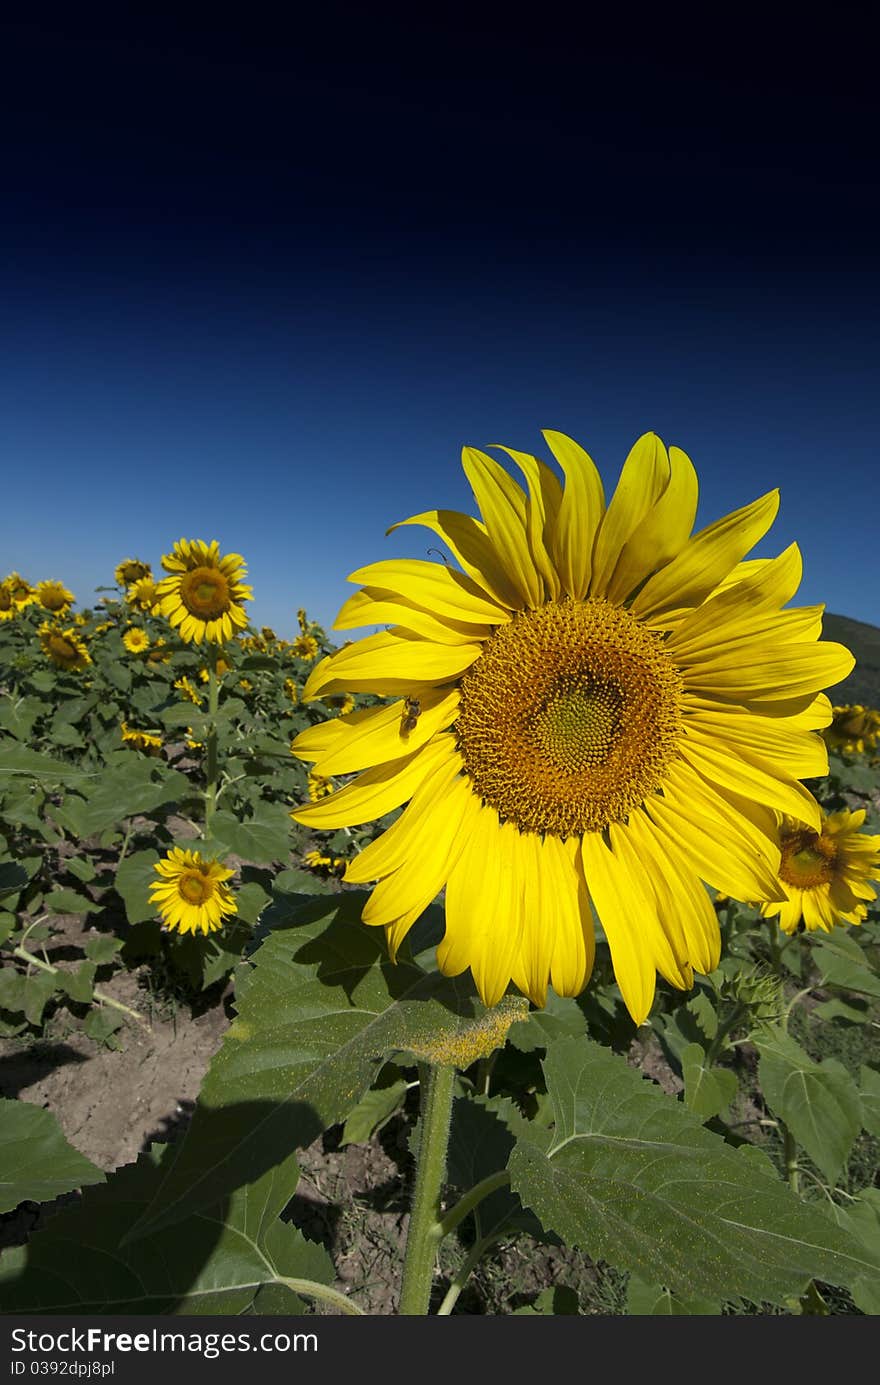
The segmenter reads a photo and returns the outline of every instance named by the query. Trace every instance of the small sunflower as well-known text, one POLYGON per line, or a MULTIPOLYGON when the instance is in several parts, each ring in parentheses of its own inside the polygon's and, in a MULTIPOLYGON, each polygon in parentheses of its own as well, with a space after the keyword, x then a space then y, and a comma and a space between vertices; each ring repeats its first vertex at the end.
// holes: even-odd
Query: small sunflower
POLYGON ((239 679, 238 687, 243 691, 247 693, 253 692, 254 686, 252 682, 247 678, 239 679))
POLYGON ((159 606, 158 585, 149 575, 136 580, 128 589, 125 598, 126 602, 149 614, 157 614, 159 606))
POLYGON ((201 932, 207 934, 220 929, 226 917, 237 913, 237 904, 232 891, 226 883, 235 873, 214 859, 203 859, 198 851, 174 847, 153 867, 160 878, 150 886, 150 900, 160 914, 164 929, 184 934, 201 932))
POLYGON ((131 627, 125 631, 122 637, 123 643, 126 649, 131 653, 141 653, 148 649, 150 645, 150 639, 146 631, 140 627, 131 627))
MULTIPOLYGON (((218 657, 214 664, 214 670, 217 677, 221 678, 227 673, 231 671, 231 664, 221 657, 218 657)), ((208 669, 203 668, 199 672, 199 678, 204 683, 208 683, 210 674, 208 669)))
POLYGON ((267 645, 276 642, 277 637, 273 629, 267 626, 262 626, 260 633, 262 638, 267 645))
POLYGON ((155 733, 140 730, 130 727, 124 719, 121 723, 122 742, 130 745, 134 748, 149 754, 156 754, 161 750, 163 743, 161 736, 155 733))
POLYGON ((12 571, 4 580, 4 585, 8 587, 15 605, 21 609, 37 601, 36 589, 16 572, 12 571))
MULTIPOLYGON (((334 793, 335 787, 332 779, 323 775, 310 771, 308 775, 308 791, 310 802, 316 803, 334 793)), ((295 741, 291 746, 291 753, 297 753, 294 749, 295 741)))
POLYGON ((283 685, 283 689, 288 698, 295 704, 299 701, 299 691, 297 683, 292 679, 284 679, 283 685))
POLYGON ((315 659, 319 651, 319 647, 318 642, 314 636, 309 634, 302 634, 293 641, 292 646, 294 654, 305 661, 309 662, 315 659))
POLYGON ((317 872, 339 874, 345 869, 347 863, 345 858, 329 856, 316 850, 312 850, 305 853, 303 857, 303 862, 306 867, 317 872))
POLYGON ((575 996, 587 985, 594 959, 593 911, 600 918, 622 996, 637 1025, 650 1013, 658 973, 681 991, 718 965, 722 940, 705 883, 737 900, 781 901, 775 809, 819 831, 820 809, 800 779, 827 774, 827 752, 817 730, 830 721, 830 704, 821 690, 847 676, 855 660, 839 643, 820 642, 822 607, 789 608, 800 581, 801 559, 795 544, 774 559, 745 559, 773 524, 780 497, 775 489, 692 535, 697 503, 697 475, 688 455, 648 432, 632 447, 610 500, 589 454, 570 438, 550 430, 543 435, 562 475, 533 455, 502 448, 526 479, 521 487, 501 461, 468 447, 462 461, 481 516, 434 509, 405 521, 431 528, 458 563, 391 558, 358 570, 348 579, 363 586, 340 611, 335 628, 387 627, 326 657, 311 671, 303 701, 338 693, 372 692, 387 702, 302 731, 293 746, 320 776, 357 775, 331 795, 299 807, 292 816, 319 832, 369 822, 403 805, 403 813, 347 866, 346 881, 373 885, 362 919, 385 928, 391 956, 428 905, 444 889, 446 927, 437 962, 447 976, 470 970, 484 1003, 496 1005, 511 982, 539 1006, 549 989, 575 996))
POLYGON ((822 733, 828 747, 848 754, 860 754, 875 748, 880 737, 880 711, 860 704, 833 706, 831 724, 823 729, 822 733))
POLYGON ((38 634, 43 651, 56 666, 67 671, 80 671, 92 662, 86 646, 73 627, 63 628, 47 620, 40 626, 38 634))
POLYGON ((14 618, 19 608, 16 604, 13 597, 12 590, 6 581, 0 583, 0 621, 5 621, 14 618))
POLYGON ((188 677, 183 676, 174 681, 173 686, 177 690, 182 694, 183 699, 189 701, 197 706, 201 706, 203 700, 197 690, 188 677))
POLYGON ((47 611, 58 618, 66 615, 75 600, 74 594, 66 588, 62 582, 55 580, 46 580, 38 583, 36 590, 37 602, 47 611))
POLYGON ((818 831, 786 816, 781 817, 779 836, 781 855, 779 878, 786 896, 785 900, 761 903, 761 912, 766 917, 778 916, 781 929, 793 935, 802 919, 807 931, 831 931, 834 926, 845 923, 860 924, 866 915, 868 902, 876 898, 876 891, 867 881, 880 879, 880 835, 870 835, 861 831, 866 814, 864 809, 856 811, 843 810, 823 817, 818 831))
POLYGON ((152 573, 151 565, 140 560, 130 558, 121 561, 115 569, 115 578, 117 585, 123 588, 128 588, 142 579, 151 577, 152 573))
POLYGON ((220 556, 218 543, 182 539, 174 544, 173 553, 163 556, 162 565, 171 575, 162 579, 158 585, 161 613, 176 627, 183 641, 200 643, 204 640, 214 643, 226 642, 247 625, 247 617, 241 602, 252 599, 252 589, 241 580, 247 575, 244 560, 239 554, 220 556))
POLYGON ((164 639, 159 636, 147 656, 148 662, 152 663, 156 663, 160 662, 165 663, 169 662, 172 656, 172 651, 168 648, 164 639))

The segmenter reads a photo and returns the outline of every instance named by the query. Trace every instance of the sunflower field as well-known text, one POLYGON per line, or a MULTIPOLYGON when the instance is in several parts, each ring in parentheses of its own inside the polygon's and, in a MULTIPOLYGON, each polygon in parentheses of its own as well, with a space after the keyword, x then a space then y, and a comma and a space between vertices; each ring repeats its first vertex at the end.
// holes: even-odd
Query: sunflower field
POLYGON ((551 463, 516 450, 462 453, 480 518, 437 509, 400 522, 432 531, 432 559, 383 559, 355 572, 334 643, 300 608, 292 640, 249 623, 246 561, 203 539, 178 539, 156 564, 126 557, 86 608, 60 579, 10 573, 0 582, 0 1043, 26 1047, 63 1022, 114 1055, 151 1017, 114 983, 124 973, 192 998, 225 996, 232 1012, 185 1129, 113 1171, 97 1167, 68 1141, 50 1109, 0 1096, 0 1214, 40 1203, 34 1234, 0 1254, 0 1305, 5 1313, 367 1314, 369 1305, 342 1277, 332 1223, 319 1240, 292 1217, 303 1153, 331 1131, 366 1147, 394 1125, 403 1140, 405 1227, 398 1256, 382 1263, 396 1313, 871 1314, 880 1312, 880 926, 874 884, 880 876, 880 712, 831 700, 855 662, 844 645, 822 638, 822 608, 792 606, 802 571, 796 545, 771 558, 747 557, 774 523, 775 491, 693 533, 698 478, 687 455, 648 433, 634 444, 610 498, 587 452, 561 433, 545 433, 551 463), (513 1246, 555 1268, 523 1295, 509 1273, 513 1246))

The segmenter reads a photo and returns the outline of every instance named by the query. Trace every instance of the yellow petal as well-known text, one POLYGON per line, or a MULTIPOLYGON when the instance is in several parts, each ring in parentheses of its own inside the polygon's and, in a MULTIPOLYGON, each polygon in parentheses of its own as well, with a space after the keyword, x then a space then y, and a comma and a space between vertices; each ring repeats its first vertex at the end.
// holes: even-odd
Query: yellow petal
POLYGON ((763 760, 778 764, 791 776, 798 779, 820 777, 828 773, 827 747, 819 735, 805 729, 797 719, 783 720, 755 716, 726 707, 716 713, 700 710, 689 712, 684 723, 686 735, 705 744, 726 744, 736 753, 756 754, 763 760))
POLYGON ((477 625, 506 623, 510 617, 508 612, 489 597, 472 578, 440 563, 413 559, 391 559, 373 563, 352 572, 347 580, 372 588, 377 588, 391 596, 401 596, 407 604, 415 604, 441 618, 446 617, 477 625))
POLYGON ((668 459, 670 473, 668 483, 624 545, 605 594, 612 602, 623 602, 647 576, 673 559, 681 550, 690 537, 696 513, 698 498, 698 479, 691 460, 681 449, 670 447, 668 459))
POLYGON ((446 932, 437 952, 438 965, 445 975, 457 975, 470 967, 484 1003, 495 1004, 505 989, 519 946, 523 912, 518 894, 519 876, 514 877, 515 860, 509 839, 517 831, 510 823, 502 828, 494 810, 481 807, 473 821, 470 837, 448 880, 445 899, 446 932))
POLYGON ((437 830, 438 804, 442 807, 448 797, 455 814, 459 800, 472 799, 479 804, 468 778, 459 776, 462 766, 458 756, 451 756, 435 767, 422 781, 413 794, 411 801, 394 823, 348 862, 344 877, 347 883, 365 883, 383 878, 398 870, 419 853, 419 845, 429 834, 437 830))
POLYGON ((638 1026, 644 1022, 652 1007, 656 982, 655 966, 649 948, 645 946, 645 932, 658 926, 655 912, 641 885, 597 833, 588 833, 583 836, 581 846, 586 882, 609 945, 616 979, 628 1011, 638 1026))
POLYGON ((640 858, 644 861, 648 878, 657 885, 655 891, 660 919, 668 936, 677 941, 680 929, 683 936, 683 959, 701 974, 707 974, 716 968, 720 959, 721 939, 716 912, 705 887, 680 852, 672 852, 661 841, 654 826, 643 811, 631 814, 626 830, 640 858))
POLYGON ((398 626, 434 642, 445 644, 458 644, 489 638, 494 629, 490 624, 477 625, 448 618, 439 618, 414 606, 403 599, 394 600, 377 588, 364 588, 354 593, 344 604, 334 622, 334 629, 342 630, 370 626, 398 626))
POLYGON ((346 647, 321 662, 309 677, 302 695, 303 702, 341 692, 368 691, 387 696, 420 692, 420 686, 446 684, 460 677, 482 652, 480 643, 450 646, 435 644, 397 627, 391 631, 369 636, 346 647))
POLYGON ((698 605, 764 535, 771 526, 778 510, 779 494, 775 489, 748 505, 718 520, 693 537, 673 560, 648 579, 632 604, 633 614, 642 619, 664 612, 680 611, 698 605))
POLYGON ((703 646, 704 641, 710 641, 719 628, 730 623, 750 629, 754 618, 778 614, 794 596, 802 577, 802 558, 797 545, 793 544, 772 560, 756 560, 739 564, 722 584, 678 625, 670 644, 684 653, 703 646))
POLYGON ((520 606, 535 607, 543 601, 542 584, 530 552, 526 537, 526 498, 521 489, 509 474, 496 460, 474 448, 465 447, 462 452, 462 465, 474 493, 489 537, 517 588, 520 606))
POLYGON ((666 490, 670 479, 669 459, 662 441, 653 433, 646 433, 637 440, 625 460, 616 489, 609 503, 596 538, 590 592, 592 596, 608 596, 612 601, 611 590, 616 567, 621 564, 621 575, 617 586, 620 590, 620 599, 632 590, 629 583, 630 566, 624 557, 624 549, 666 490))
POLYGON ((693 984, 693 972, 689 962, 689 951, 682 923, 680 906, 670 886, 666 871, 661 868, 651 869, 649 862, 635 849, 635 837, 630 831, 630 824, 624 825, 617 823, 610 826, 608 832, 611 849, 633 880, 637 880, 644 896, 653 905, 653 919, 645 917, 642 932, 642 945, 649 950, 655 967, 665 979, 678 989, 689 989, 693 984))
POLYGON ((562 593, 561 582, 548 548, 549 536, 555 527, 562 499, 562 488, 556 476, 544 462, 529 454, 525 454, 506 447, 501 447, 520 468, 525 476, 529 487, 526 509, 526 533, 535 568, 542 580, 547 599, 556 600, 562 593))
MULTIPOLYGON (((380 708, 368 709, 368 715, 346 729, 322 755, 305 757, 316 759, 315 770, 322 775, 333 776, 356 772, 371 766, 390 762, 416 750, 427 743, 437 732, 446 730, 455 719, 460 699, 459 690, 429 689, 420 694, 420 713, 413 728, 406 731, 404 716, 406 704, 402 700, 380 708)), ((302 734, 303 740, 320 728, 311 728, 302 734)), ((296 754, 300 754, 298 737, 292 748, 296 754)))
POLYGON ((685 663, 685 688, 703 691, 718 700, 727 700, 743 705, 777 700, 786 700, 815 693, 845 678, 856 664, 853 655, 843 645, 825 641, 791 644, 767 641, 724 649, 717 658, 697 663, 685 663))
POLYGON ((410 799, 420 783, 443 760, 456 755, 454 737, 441 733, 424 747, 401 759, 369 769, 335 793, 315 803, 303 805, 290 814, 297 821, 319 830, 364 824, 380 817, 410 799))
POLYGON ((396 523, 387 530, 389 534, 396 528, 416 524, 432 529, 450 550, 463 569, 484 593, 488 594, 502 607, 509 610, 519 607, 519 596, 514 583, 505 570, 500 557, 489 539, 484 526, 471 516, 449 510, 431 510, 396 523))
POLYGON ((698 729, 689 725, 688 732, 679 742, 680 754, 702 777, 723 791, 728 789, 766 804, 811 826, 818 832, 821 827, 821 810, 810 792, 797 780, 742 746, 728 750, 722 741, 715 735, 701 735, 698 729))
POLYGON ((604 512, 604 492, 600 476, 591 458, 578 444, 564 434, 551 430, 544 430, 543 436, 565 475, 564 490, 556 519, 548 535, 548 549, 560 578, 563 590, 576 599, 584 598, 589 588, 592 572, 592 556, 595 537, 604 512))

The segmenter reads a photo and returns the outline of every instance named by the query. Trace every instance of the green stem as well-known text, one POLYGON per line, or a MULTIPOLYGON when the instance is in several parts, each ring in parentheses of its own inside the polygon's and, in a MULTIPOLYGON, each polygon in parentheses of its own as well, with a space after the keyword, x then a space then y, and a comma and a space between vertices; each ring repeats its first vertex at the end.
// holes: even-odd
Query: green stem
POLYGON ((363 1310, 344 1294, 326 1285, 306 1279, 292 1278, 281 1276, 276 1276, 276 1282, 280 1283, 297 1293, 326 1303, 339 1309, 343 1314, 352 1315, 365 1315, 363 1310))
POLYGON ((790 1187, 795 1194, 799 1193, 798 1161, 796 1143, 787 1126, 780 1120, 780 1126, 783 1136, 784 1157, 786 1174, 790 1187))
POLYGON ((217 734, 216 721, 219 703, 219 681, 216 671, 216 656, 212 656, 209 672, 209 711, 210 723, 207 735, 206 750, 205 828, 205 836, 210 837, 212 823, 217 801, 218 779, 217 734))
POLYGON ((425 1064, 421 1069, 421 1092, 422 1104, 415 1186, 408 1230, 399 1308, 399 1315, 427 1315, 435 1263, 441 1187, 445 1171, 455 1078, 455 1068, 425 1064))
POLYGON ((718 1057, 722 1049, 725 1040, 730 1032, 738 1025, 748 1012, 747 1007, 741 1004, 737 1004, 726 1018, 719 1025, 706 1053, 706 1067, 710 1066, 718 1057))
POLYGON ((476 1242, 469 1252, 453 1279, 447 1292, 437 1312, 438 1317, 450 1315, 471 1273, 487 1249, 501 1237, 492 1234, 476 1242))
POLYGON ((435 1223, 433 1234, 437 1242, 449 1235, 481 1201, 496 1190, 509 1184, 511 1176, 507 1170, 501 1170, 489 1176, 473 1187, 461 1199, 443 1218, 435 1223))
MULTIPOLYGON (((102 1005, 106 1005, 129 1016, 142 1025, 148 1032, 152 1032, 150 1026, 144 1016, 137 1011, 116 1000, 95 986, 92 992, 93 997, 102 1005)), ((26 962, 35 966, 44 971, 57 976, 65 975, 61 969, 37 957, 22 946, 16 946, 13 950, 13 955, 26 962)))

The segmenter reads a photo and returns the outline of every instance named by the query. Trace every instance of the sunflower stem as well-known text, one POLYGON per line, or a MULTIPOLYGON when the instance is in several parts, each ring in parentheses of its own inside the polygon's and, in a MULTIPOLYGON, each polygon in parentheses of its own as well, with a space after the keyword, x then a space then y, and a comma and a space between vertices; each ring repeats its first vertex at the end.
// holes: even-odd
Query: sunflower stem
POLYGON ((780 1121, 780 1126, 783 1136, 783 1144, 786 1176, 793 1193, 799 1194, 799 1175, 797 1149, 796 1143, 787 1125, 780 1121))
MULTIPOLYGON (((144 1027, 148 1032, 152 1032, 151 1027, 143 1015, 139 1012, 108 995, 95 986, 92 991, 93 998, 98 1001, 100 1005, 105 1005, 129 1016, 144 1027)), ((58 976, 66 975, 61 968, 53 965, 46 960, 42 960, 22 946, 15 946, 13 950, 13 955, 26 963, 31 964, 48 973, 58 976)))
POLYGON ((219 703, 219 681, 216 671, 215 661, 212 659, 209 669, 209 711, 210 723, 207 737, 205 807, 205 836, 210 837, 212 823, 217 801, 218 777, 217 734, 216 721, 219 703))
POLYGON ((437 1229, 441 1221, 439 1214, 441 1186, 445 1172, 455 1078, 455 1068, 425 1063, 421 1068, 421 1118, 412 1208, 408 1229, 399 1308, 399 1315, 427 1315, 438 1241, 437 1229))

